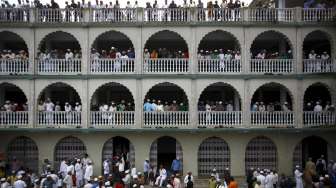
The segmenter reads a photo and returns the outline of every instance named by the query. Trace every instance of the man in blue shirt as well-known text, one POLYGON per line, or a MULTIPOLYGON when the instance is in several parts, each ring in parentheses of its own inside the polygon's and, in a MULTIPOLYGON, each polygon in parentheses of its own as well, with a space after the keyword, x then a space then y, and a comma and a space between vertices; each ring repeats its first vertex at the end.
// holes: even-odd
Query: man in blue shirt
POLYGON ((173 160, 171 167, 171 169, 175 175, 181 171, 182 167, 181 161, 180 161, 179 157, 175 157, 177 158, 173 160))
POLYGON ((152 104, 150 103, 150 99, 146 99, 148 100, 144 103, 144 110, 145 112, 149 112, 152 111, 152 104))

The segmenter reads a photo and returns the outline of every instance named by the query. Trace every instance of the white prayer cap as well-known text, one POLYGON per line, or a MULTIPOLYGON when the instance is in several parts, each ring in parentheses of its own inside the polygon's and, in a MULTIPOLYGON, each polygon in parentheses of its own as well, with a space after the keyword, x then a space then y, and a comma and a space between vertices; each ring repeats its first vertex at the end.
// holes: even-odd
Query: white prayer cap
POLYGON ((128 174, 129 172, 129 170, 126 170, 125 173, 128 174))
POLYGON ((324 177, 320 177, 319 180, 322 181, 324 180, 324 177))
POLYGON ((133 187, 137 187, 137 184, 134 184, 133 187))
POLYGON ((296 165, 296 168, 300 168, 300 166, 298 165, 296 165))
POLYGON ((105 182, 105 186, 110 186, 110 181, 106 181, 108 182, 105 182))
POLYGON ((6 180, 6 178, 1 178, 0 180, 1 182, 5 182, 6 180))
POLYGON ((98 178, 94 178, 94 181, 98 181, 98 178))
POLYGON ((137 179, 139 177, 137 175, 133 175, 133 179, 137 179))

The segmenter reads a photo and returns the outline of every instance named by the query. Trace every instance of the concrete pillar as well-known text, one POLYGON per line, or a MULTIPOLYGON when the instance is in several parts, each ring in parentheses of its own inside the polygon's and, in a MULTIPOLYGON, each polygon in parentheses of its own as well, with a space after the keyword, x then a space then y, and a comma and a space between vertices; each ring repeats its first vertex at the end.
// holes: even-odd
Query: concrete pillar
POLYGON ((86 29, 86 32, 84 32, 83 37, 86 40, 84 41, 77 41, 82 45, 80 46, 81 48, 82 57, 81 62, 81 73, 85 75, 90 73, 90 62, 91 44, 89 43, 90 39, 90 34, 89 30, 91 29, 86 29))
MULTIPOLYGON (((37 109, 38 101, 35 100, 37 93, 33 92, 29 92, 28 96, 25 97, 27 97, 28 111, 28 117, 29 127, 35 127, 37 125, 36 118, 33 117, 37 117, 37 109)), ((30 79, 29 84, 30 91, 35 91, 35 81, 30 79)))
POLYGON ((285 104, 283 103, 287 101, 288 103, 287 98, 287 92, 285 88, 280 87, 280 104, 282 104, 280 105, 285 104))
POLYGON ((198 108, 197 110, 198 104, 198 100, 197 102, 198 96, 196 95, 197 91, 196 80, 192 79, 194 80, 191 80, 191 93, 193 93, 193 95, 190 95, 189 101, 188 102, 189 106, 188 108, 190 116, 190 128, 197 128, 198 122, 198 108))
POLYGON ((278 0, 278 8, 286 8, 286 0, 278 0))
POLYGON ((189 139, 183 139, 184 135, 180 135, 176 136, 182 147, 183 157, 183 170, 182 174, 186 174, 188 172, 186 171, 191 171, 194 176, 198 176, 198 147, 200 142, 199 137, 194 135, 190 135, 191 133, 188 136, 189 139))
POLYGON ((279 43, 279 55, 286 53, 287 49, 286 51, 286 45, 287 41, 283 39, 284 40, 280 40, 279 43))
POLYGON ((303 117, 304 95, 303 82, 302 80, 298 80, 297 83, 297 91, 296 96, 297 100, 295 101, 293 101, 293 108, 295 120, 296 121, 295 124, 296 126, 297 124, 298 128, 302 128, 303 126, 303 117))
POLYGON ((135 101, 134 100, 135 108, 135 128, 137 129, 141 129, 143 126, 143 109, 144 99, 142 98, 143 94, 142 96, 143 89, 141 88, 143 87, 142 80, 138 79, 136 81, 136 93, 133 94, 136 96, 133 96, 135 101))
POLYGON ((240 109, 240 101, 238 93, 235 91, 234 94, 234 109, 235 111, 239 111, 240 109))
POLYGON ((148 158, 149 160, 149 156, 150 148, 152 143, 155 139, 154 136, 145 136, 142 134, 134 134, 130 139, 130 140, 134 146, 135 152, 135 166, 138 172, 139 171, 143 171, 143 164, 145 159, 148 158))
POLYGON ((287 175, 291 175, 293 174, 292 170, 293 164, 293 151, 295 151, 291 149, 294 147, 288 147, 290 146, 294 146, 295 148, 296 143, 287 138, 288 139, 283 139, 283 136, 279 135, 278 137, 278 141, 275 143, 277 148, 278 169, 279 172, 277 173, 279 174, 283 173, 287 175))
POLYGON ((91 126, 90 123, 90 98, 88 90, 89 86, 88 85, 88 80, 83 80, 82 83, 82 88, 83 86, 81 97, 82 112, 81 116, 82 124, 82 128, 87 128, 91 126))
MULTIPOLYGON (((295 44, 296 49, 294 50, 293 48, 293 54, 294 62, 296 65, 296 71, 299 75, 300 74, 303 72, 303 57, 304 59, 302 52, 303 54, 303 48, 302 29, 298 29, 297 27, 296 32, 296 46, 295 44)), ((295 66, 294 67, 295 69, 295 66)))
MULTIPOLYGON (((247 74, 250 73, 250 46, 247 45, 247 40, 245 40, 251 38, 247 35, 249 35, 249 29, 244 28, 243 31, 244 31, 244 35, 243 40, 241 44, 241 58, 242 72, 243 74, 247 74)), ((249 9, 243 9, 247 11, 249 9)))
POLYGON ((250 109, 252 97, 253 94, 250 94, 250 82, 249 80, 245 80, 244 85, 244 95, 242 97, 243 100, 242 101, 243 121, 242 119, 243 125, 243 126, 247 126, 246 127, 250 126, 250 109))
POLYGON ((197 54, 197 50, 198 46, 196 38, 196 29, 195 27, 191 27, 190 30, 190 40, 188 41, 189 63, 189 72, 192 74, 194 74, 198 72, 198 65, 197 54))
POLYGON ((245 135, 241 135, 243 136, 237 135, 234 137, 236 140, 229 138, 225 139, 227 142, 230 148, 230 153, 231 165, 230 170, 231 168, 231 175, 236 176, 245 176, 245 152, 246 146, 248 142, 245 137, 247 136, 245 135))

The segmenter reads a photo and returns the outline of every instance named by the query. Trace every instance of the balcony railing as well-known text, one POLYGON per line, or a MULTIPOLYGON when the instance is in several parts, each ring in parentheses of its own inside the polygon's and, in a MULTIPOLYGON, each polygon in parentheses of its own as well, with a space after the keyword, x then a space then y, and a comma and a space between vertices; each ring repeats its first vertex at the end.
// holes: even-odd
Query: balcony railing
POLYGON ((250 21, 255 22, 293 22, 295 17, 295 9, 291 8, 250 8, 249 11, 249 17, 250 21))
POLYGON ((144 22, 189 22, 191 19, 190 13, 190 9, 186 8, 168 8, 170 9, 162 8, 145 8, 143 14, 144 22))
POLYGON ((125 8, 115 9, 117 8, 93 8, 91 12, 91 18, 92 22, 104 23, 105 22, 109 23, 114 22, 122 23, 123 22, 137 22, 137 9, 133 8, 129 9, 125 8))
POLYGON ((29 61, 27 58, 26 60, 22 59, 0 59, 0 74, 25 74, 29 72, 29 61))
POLYGON ((51 9, 47 8, 49 9, 37 9, 37 16, 36 18, 38 23, 71 23, 82 22, 83 20, 83 14, 82 9, 51 9))
POLYGON ((294 71, 293 68, 293 59, 251 59, 250 62, 251 68, 251 72, 256 73, 275 73, 286 74, 291 73, 294 71))
POLYGON ((332 59, 323 60, 321 59, 304 59, 303 62, 303 72, 306 73, 321 73, 336 72, 336 60, 332 61, 332 59))
POLYGON ((323 126, 332 125, 336 126, 336 113, 334 112, 326 111, 320 112, 308 111, 304 111, 303 114, 303 119, 304 127, 314 127, 323 126))
POLYGON ((11 112, 1 111, 0 114, 0 127, 8 127, 17 126, 18 128, 20 127, 27 126, 29 121, 28 115, 28 111, 23 111, 11 112))
POLYGON ((93 74, 97 74, 116 73, 131 73, 135 72, 135 70, 134 59, 93 59, 95 60, 91 60, 91 73, 93 74))
POLYGON ((305 9, 305 7, 302 11, 302 21, 305 22, 331 22, 336 20, 336 13, 335 9, 331 8, 323 9, 315 8, 311 8, 305 9))
POLYGON ((51 127, 70 128, 77 128, 81 127, 81 112, 71 111, 72 112, 58 111, 49 112, 46 111, 42 112, 38 112, 37 122, 39 127, 51 127))
POLYGON ((166 112, 145 112, 143 113, 144 123, 144 127, 149 128, 159 128, 157 127, 166 128, 188 128, 189 122, 189 112, 183 111, 168 111, 166 112))
POLYGON ((198 59, 198 72, 201 73, 240 73, 242 70, 241 61, 239 60, 229 60, 211 59, 198 59))
POLYGON ((209 112, 203 111, 199 111, 201 112, 198 112, 199 123, 199 127, 205 127, 209 128, 218 127, 240 127, 242 124, 242 112, 240 111, 213 111, 209 112))
POLYGON ((49 59, 47 60, 39 60, 38 63, 38 73, 41 74, 76 74, 81 73, 81 59, 74 59, 70 60, 62 59, 49 59))
POLYGON ((134 126, 135 121, 134 116, 134 111, 111 112, 92 111, 91 112, 91 124, 93 128, 123 128, 130 127, 134 126))
POLYGON ((251 112, 251 123, 253 126, 262 127, 290 127, 294 126, 294 113, 291 111, 287 112, 283 111, 279 111, 269 112, 265 111, 263 112, 251 112))
POLYGON ((226 9, 218 8, 210 9, 204 8, 206 9, 197 9, 196 15, 197 13, 197 21, 200 22, 238 22, 243 20, 242 17, 242 10, 244 9, 232 9, 224 8, 226 9))
POLYGON ((29 14, 30 9, 26 8, 0 8, 0 22, 5 23, 20 23, 29 22, 29 14))
POLYGON ((158 59, 144 59, 144 63, 143 66, 144 73, 188 73, 189 71, 189 59, 185 58, 160 58, 158 59))

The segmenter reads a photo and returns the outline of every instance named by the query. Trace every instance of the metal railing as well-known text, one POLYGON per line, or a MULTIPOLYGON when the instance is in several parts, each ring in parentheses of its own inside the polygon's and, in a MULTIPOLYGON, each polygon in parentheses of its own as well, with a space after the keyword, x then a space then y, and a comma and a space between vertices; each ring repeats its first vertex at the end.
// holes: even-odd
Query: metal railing
POLYGON ((230 60, 210 59, 198 59, 198 72, 201 73, 239 73, 242 71, 242 67, 241 62, 240 60, 234 60, 236 59, 230 60))
POLYGON ((27 59, 0 59, 0 74, 24 74, 29 72, 29 60, 27 59))
POLYGON ((206 8, 202 9, 195 9, 197 10, 196 15, 196 21, 201 22, 238 22, 243 20, 242 9, 236 8, 238 9, 220 8, 215 8, 211 9, 206 8))
POLYGON ((93 8, 91 11, 91 18, 92 22, 97 22, 101 23, 106 22, 137 22, 138 18, 137 11, 137 9, 133 8, 130 9, 126 8, 118 8, 120 9, 114 8, 93 8))
POLYGON ((76 74, 81 73, 81 59, 74 59, 70 60, 62 59, 49 59, 45 60, 38 60, 38 73, 41 74, 76 74))
POLYGON ((293 59, 252 59, 250 60, 251 72, 256 73, 280 73, 282 74, 291 73, 294 71, 293 66, 293 59))
POLYGON ((327 111, 318 112, 310 111, 304 111, 303 114, 303 121, 304 127, 312 127, 321 126, 332 125, 336 126, 336 114, 335 112, 327 111))
POLYGON ((145 8, 143 14, 143 21, 146 22, 187 22, 191 21, 190 9, 188 8, 145 8))
POLYGON ((240 111, 212 111, 208 112, 204 111, 199 111, 198 114, 198 125, 201 127, 213 128, 214 127, 240 127, 242 124, 242 112, 240 111))
POLYGON ((293 22, 295 19, 295 9, 291 8, 249 8, 249 21, 256 22, 293 22))
POLYGON ((134 63, 135 59, 107 59, 103 58, 105 59, 95 59, 91 60, 91 73, 94 74, 114 73, 131 73, 135 72, 135 65, 134 63))
POLYGON ((30 13, 30 9, 28 8, 0 8, 0 23, 20 23, 29 22, 30 13))
POLYGON ((189 71, 189 59, 185 58, 161 58, 157 59, 144 59, 143 69, 144 73, 188 73, 189 71))
POLYGON ((303 62, 303 72, 306 73, 321 73, 336 72, 336 60, 328 59, 325 60, 321 59, 304 59, 303 62))
POLYGON ((91 123, 92 127, 97 128, 124 128, 134 126, 135 122, 135 120, 134 111, 129 111, 111 112, 91 111, 91 123))
POLYGON ((47 127, 55 127, 68 128, 81 127, 81 112, 71 111, 72 112, 58 111, 53 111, 51 112, 45 111, 41 112, 38 112, 37 116, 37 120, 38 126, 47 127))
POLYGON ((267 127, 277 127, 286 126, 284 127, 291 126, 289 127, 294 126, 294 113, 291 111, 287 112, 283 111, 274 111, 272 112, 264 111, 262 112, 251 112, 251 125, 254 126, 254 125, 260 127, 266 126, 267 127))
POLYGON ((302 21, 305 22, 329 22, 336 21, 336 13, 335 9, 331 8, 322 9, 316 8, 303 8, 302 11, 302 21))
POLYGON ((83 22, 83 13, 82 9, 53 9, 47 8, 49 9, 37 9, 37 16, 36 18, 37 22, 42 23, 76 23, 83 22))
POLYGON ((1 111, 0 114, 0 127, 16 126, 20 126, 18 128, 23 126, 27 126, 29 122, 28 111, 21 111, 13 112, 1 111))
POLYGON ((167 128, 171 127, 178 128, 188 128, 189 122, 189 112, 185 111, 168 111, 164 112, 145 112, 143 113, 144 127, 149 128, 154 128, 158 127, 167 128))

